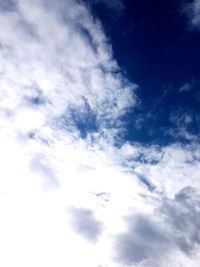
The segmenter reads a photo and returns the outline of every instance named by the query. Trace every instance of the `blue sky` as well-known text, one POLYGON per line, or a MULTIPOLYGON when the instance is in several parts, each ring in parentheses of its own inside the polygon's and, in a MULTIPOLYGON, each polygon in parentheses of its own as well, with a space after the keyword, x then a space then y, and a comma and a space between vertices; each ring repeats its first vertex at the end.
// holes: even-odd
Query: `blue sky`
POLYGON ((178 140, 181 142, 188 141, 187 138, 173 135, 166 134, 166 129, 172 129, 176 127, 170 118, 176 113, 178 117, 182 113, 190 114, 192 121, 186 130, 192 134, 199 136, 199 70, 200 66, 199 59, 199 47, 200 39, 198 26, 191 23, 189 13, 193 12, 186 1, 169 1, 155 1, 153 5, 150 1, 123 1, 123 7, 117 12, 108 8, 103 1, 91 1, 93 13, 100 18, 107 33, 112 43, 113 52, 121 67, 131 81, 137 83, 140 89, 137 92, 142 102, 141 107, 129 113, 127 118, 128 126, 128 131, 127 138, 141 142, 148 142, 164 144, 178 140), (139 119, 143 122, 139 128, 135 121, 139 119), (181 88, 188 88, 182 91, 181 88))
POLYGON ((0 265, 5 267, 20 266, 77 267, 81 266, 94 267, 172 267, 198 267, 200 260, 200 183, 199 179, 200 161, 199 125, 200 119, 199 103, 200 99, 199 59, 200 1, 154 1, 153 5, 149 1, 95 0, 80 1, 70 0, 0 0, 0 59, 0 218, 0 265))

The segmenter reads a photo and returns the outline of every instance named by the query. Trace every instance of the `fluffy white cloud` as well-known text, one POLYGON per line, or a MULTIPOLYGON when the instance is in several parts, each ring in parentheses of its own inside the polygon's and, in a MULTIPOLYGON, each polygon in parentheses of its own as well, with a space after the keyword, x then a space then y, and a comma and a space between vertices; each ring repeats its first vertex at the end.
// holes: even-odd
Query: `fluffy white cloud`
POLYGON ((186 146, 176 144, 163 148, 156 146, 145 147, 139 144, 124 142, 121 147, 114 146, 115 135, 123 129, 122 117, 128 109, 137 103, 135 92, 136 87, 125 79, 112 55, 112 51, 98 20, 94 20, 84 5, 71 0, 59 1, 38 0, 34 1, 0 1, 0 23, 5 26, 0 31, 0 148, 1 171, 0 182, 0 248, 1 252, 0 265, 7 267, 16 266, 56 266, 121 267, 127 264, 134 266, 166 266, 167 256, 174 257, 172 266, 197 266, 198 248, 198 221, 193 219, 198 217, 200 183, 198 176, 200 169, 200 156, 198 143, 186 146), (178 222, 179 228, 173 237, 173 232, 178 222), (155 254, 159 243, 160 257, 155 254), (186 225, 191 230, 185 235, 186 225), (187 189, 191 184, 194 189, 187 189), (182 225, 184 214, 186 219, 182 225), (171 254, 173 247, 175 251, 171 254))

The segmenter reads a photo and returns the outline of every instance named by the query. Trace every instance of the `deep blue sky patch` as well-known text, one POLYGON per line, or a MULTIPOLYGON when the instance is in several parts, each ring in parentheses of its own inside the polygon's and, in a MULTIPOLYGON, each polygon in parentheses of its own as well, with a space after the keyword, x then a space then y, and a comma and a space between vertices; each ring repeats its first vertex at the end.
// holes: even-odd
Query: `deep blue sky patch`
POLYGON ((200 131, 199 125, 200 111, 200 76, 199 72, 200 68, 200 35, 199 31, 190 25, 188 15, 183 11, 187 1, 173 0, 156 0, 152 2, 145 0, 123 0, 117 12, 113 7, 113 1, 107 1, 112 3, 108 9, 109 4, 104 1, 85 1, 91 5, 94 16, 100 19, 107 35, 110 39, 112 46, 114 55, 123 71, 130 80, 138 84, 141 89, 137 91, 141 100, 141 105, 128 114, 125 118, 127 125, 127 131, 124 137, 130 140, 143 142, 165 144, 176 141, 183 142, 190 142, 192 137, 198 138, 200 131), (188 114, 191 118, 189 125, 183 121, 180 126, 180 118, 184 114, 188 114), (173 115, 177 113, 177 119, 172 120, 173 115))

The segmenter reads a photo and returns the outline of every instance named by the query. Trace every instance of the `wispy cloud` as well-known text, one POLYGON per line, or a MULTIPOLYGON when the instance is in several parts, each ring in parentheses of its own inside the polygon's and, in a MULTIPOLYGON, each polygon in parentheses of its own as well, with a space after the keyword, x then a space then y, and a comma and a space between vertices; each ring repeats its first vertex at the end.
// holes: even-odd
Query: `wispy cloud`
POLYGON ((180 87, 179 92, 189 92, 193 87, 193 85, 188 83, 185 83, 184 85, 180 87))

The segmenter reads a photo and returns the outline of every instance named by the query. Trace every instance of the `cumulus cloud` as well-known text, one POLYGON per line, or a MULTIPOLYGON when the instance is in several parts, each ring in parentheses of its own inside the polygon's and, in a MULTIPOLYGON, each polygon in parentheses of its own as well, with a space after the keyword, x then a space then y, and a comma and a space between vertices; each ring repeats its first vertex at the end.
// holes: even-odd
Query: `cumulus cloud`
POLYGON ((168 260, 172 266, 178 266, 184 258, 190 257, 192 258, 194 252, 199 244, 199 219, 200 196, 199 191, 191 187, 186 187, 177 193, 173 199, 165 199, 159 208, 155 210, 151 217, 146 214, 135 214, 126 218, 127 228, 126 232, 122 233, 117 236, 115 245, 117 257, 116 258, 124 264, 129 265, 136 263, 136 264, 140 263, 142 267, 145 263, 148 266, 170 266, 168 260), (182 260, 178 259, 177 255, 183 253, 184 255, 182 260))
POLYGON ((176 262, 173 266, 196 266, 199 244, 197 221, 199 202, 198 198, 200 162, 199 145, 195 140, 189 145, 172 144, 166 147, 149 146, 121 141, 121 145, 115 146, 115 137, 124 130, 122 116, 138 103, 135 95, 136 85, 130 83, 122 74, 113 56, 111 47, 98 20, 94 20, 90 12, 82 2, 69 0, 63 1, 49 1, 45 0, 23 1, 0 1, 0 23, 5 26, 0 30, 0 81, 1 85, 0 96, 0 155, 1 165, 0 188, 0 208, 1 212, 0 243, 1 254, 0 265, 7 267, 15 265, 23 266, 69 266, 76 267, 82 265, 90 267, 99 266, 121 267, 127 264, 157 266, 158 262, 152 256, 156 257, 156 248, 160 245, 159 266, 164 266, 165 256, 170 254, 174 246, 177 252, 172 254, 176 262), (183 222, 183 213, 187 218, 171 238, 176 225, 174 218, 183 222), (113 256, 112 251, 116 247, 120 263, 113 256), (149 244, 141 245, 146 237, 149 244), (185 237, 186 225, 190 230, 185 237), (196 189, 187 189, 191 184, 196 189), (191 191, 195 191, 193 199, 191 191), (133 248, 135 252, 130 254, 133 248))
POLYGON ((198 217, 199 218, 200 197, 199 190, 189 186, 184 188, 176 194, 174 199, 170 200, 166 199, 163 203, 159 211, 164 219, 169 225, 170 230, 174 241, 181 251, 191 256, 193 252, 200 242, 199 223, 198 217))
MULTIPOLYGON (((147 216, 137 215, 130 219, 128 231, 124 233, 119 235, 116 242, 117 260, 121 261, 125 265, 130 265, 134 263, 138 263, 144 260, 153 259, 160 257, 162 259, 168 251, 168 249, 173 249, 169 244, 168 238, 163 234, 163 230, 159 226, 159 225, 150 220, 147 216)), ((160 259, 157 260, 160 261, 160 259)))

